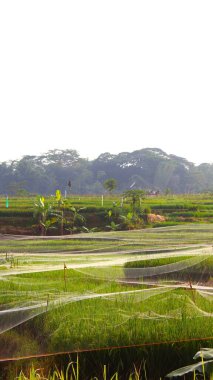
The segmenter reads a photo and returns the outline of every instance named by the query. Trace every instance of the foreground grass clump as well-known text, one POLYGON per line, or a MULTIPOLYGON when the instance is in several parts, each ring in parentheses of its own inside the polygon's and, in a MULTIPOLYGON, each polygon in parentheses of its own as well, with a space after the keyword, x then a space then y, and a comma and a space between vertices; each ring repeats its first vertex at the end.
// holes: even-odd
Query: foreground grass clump
MULTIPOLYGON (((56 367, 55 371, 51 371, 47 376, 44 375, 43 370, 36 369, 32 366, 29 371, 29 375, 27 375, 22 371, 15 380, 75 380, 86 379, 80 376, 79 369, 79 362, 77 357, 76 363, 70 362, 65 370, 60 370, 56 367)), ((117 380, 121 379, 119 372, 115 372, 113 375, 109 375, 106 364, 103 367, 103 372, 100 378, 96 376, 90 378, 90 380, 117 380)), ((131 380, 141 380, 140 373, 140 368, 138 371, 135 367, 134 369, 130 374, 126 374, 126 379, 131 380)))

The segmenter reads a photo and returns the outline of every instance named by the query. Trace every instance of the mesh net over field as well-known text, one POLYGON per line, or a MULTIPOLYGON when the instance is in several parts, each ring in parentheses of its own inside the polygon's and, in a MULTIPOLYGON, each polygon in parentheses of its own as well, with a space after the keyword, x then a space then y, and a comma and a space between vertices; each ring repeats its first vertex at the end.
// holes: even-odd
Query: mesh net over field
POLYGON ((213 228, 201 226, 200 241, 197 236, 193 248, 191 233, 179 227, 175 238, 175 229, 143 232, 118 233, 117 239, 113 239, 116 234, 108 234, 88 239, 82 236, 82 247, 80 237, 74 242, 75 246, 68 250, 66 238, 60 248, 47 240, 30 242, 26 240, 9 242, 5 248, 2 242, 0 260, 0 359, 70 351, 137 344, 162 342, 180 339, 201 338, 209 336, 213 326, 213 268, 212 247, 209 243, 204 246, 204 237, 213 232, 213 228), (159 235, 161 240, 165 237, 165 246, 159 246, 159 235), (168 239, 174 243, 168 248, 168 239), (141 247, 146 239, 146 247, 141 247), (182 233, 181 240, 177 238, 182 233), (14 251, 17 246, 19 251, 14 251))

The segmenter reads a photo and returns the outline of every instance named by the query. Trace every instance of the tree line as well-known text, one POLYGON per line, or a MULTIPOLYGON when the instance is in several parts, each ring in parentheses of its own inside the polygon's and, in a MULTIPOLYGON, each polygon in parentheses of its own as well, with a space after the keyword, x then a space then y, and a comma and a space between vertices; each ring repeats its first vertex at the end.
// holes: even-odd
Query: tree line
POLYGON ((59 188, 64 192, 75 194, 102 194, 105 190, 104 185, 105 181, 111 178, 116 181, 116 186, 113 190, 120 193, 128 189, 143 189, 147 191, 151 191, 181 193, 193 193, 205 191, 213 191, 213 165, 206 163, 197 166, 183 158, 173 155, 169 155, 157 148, 148 148, 130 152, 124 152, 114 155, 107 153, 102 154, 94 160, 90 160, 80 157, 79 153, 75 150, 70 149, 62 150, 57 149, 51 150, 42 155, 36 156, 27 155, 18 160, 9 161, 0 163, 0 193, 11 195, 44 194, 54 194, 55 190, 59 188))

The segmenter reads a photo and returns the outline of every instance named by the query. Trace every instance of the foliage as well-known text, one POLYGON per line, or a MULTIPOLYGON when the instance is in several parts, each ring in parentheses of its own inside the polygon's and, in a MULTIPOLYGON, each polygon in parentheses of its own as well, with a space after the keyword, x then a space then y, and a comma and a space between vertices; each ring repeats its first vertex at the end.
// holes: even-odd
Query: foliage
MULTIPOLYGON (((61 229, 62 210, 64 227, 65 232, 66 220, 72 217, 73 211, 69 208, 74 207, 86 220, 86 226, 88 229, 95 228, 102 230, 113 221, 117 224, 121 225, 119 229, 125 229, 140 228, 147 224, 147 216, 150 212, 164 216, 167 221, 152 226, 169 226, 191 222, 204 223, 212 223, 213 217, 213 206, 212 197, 209 193, 192 195, 179 195, 151 197, 147 196, 140 201, 138 201, 134 214, 132 207, 131 198, 124 199, 120 194, 105 195, 104 200, 104 207, 102 207, 101 200, 101 196, 75 196, 63 198, 61 193, 61 199, 59 203, 54 196, 49 197, 45 197, 45 206, 49 205, 50 211, 46 219, 55 222, 50 225, 47 224, 47 232, 51 233, 51 229, 57 227, 56 234, 60 233, 61 229), (111 209, 111 221, 108 213, 111 209), (55 217, 57 221, 53 220, 55 217)), ((9 197, 9 208, 5 208, 5 202, 6 196, 0 198, 0 231, 7 233, 16 233, 16 229, 22 233, 33 234, 38 233, 38 229, 33 227, 36 216, 39 225, 39 218, 35 204, 39 204, 39 197, 30 196, 26 197, 9 197), (27 228, 28 232, 23 230, 27 228)), ((41 233, 41 224, 39 230, 41 233)))
POLYGON ((71 233, 78 232, 82 230, 84 231, 86 227, 84 226, 85 222, 86 221, 84 216, 80 213, 86 209, 84 208, 78 208, 71 206, 67 209, 69 210, 69 215, 68 213, 64 220, 65 222, 65 229, 71 233))
POLYGON ((145 194, 146 194, 144 190, 136 189, 131 189, 133 190, 128 190, 123 193, 123 197, 128 200, 130 201, 131 206, 134 212, 135 209, 136 211, 136 208, 140 208, 141 204, 141 200, 145 198, 145 194))
POLYGON ((116 179, 112 178, 109 178, 105 180, 103 184, 103 187, 111 193, 112 191, 116 189, 117 185, 117 183, 116 179))
POLYGON ((84 207, 78 208, 73 206, 67 199, 63 199, 62 195, 60 190, 58 189, 55 194, 55 198, 52 198, 51 201, 47 202, 44 197, 38 197, 37 202, 33 205, 35 206, 34 215, 38 217, 39 226, 43 227, 42 228, 42 235, 46 234, 47 230, 50 228, 56 228, 57 223, 58 224, 61 236, 62 234, 63 236, 64 230, 68 231, 71 233, 75 232, 79 232, 83 226, 85 222, 85 217, 80 213, 86 208, 84 207))
MULTIPOLYGON (((53 194, 56 188, 60 188, 63 192, 68 188, 69 181, 72 182, 72 194, 101 194, 103 190, 103 181, 107 179, 116 178, 118 183, 117 190, 121 193, 133 185, 134 188, 150 190, 160 190, 160 192, 169 194, 174 193, 195 193, 205 191, 212 192, 213 186, 213 164, 202 164, 197 166, 183 158, 172 155, 168 155, 160 149, 143 149, 129 153, 127 152, 116 155, 112 155, 108 153, 102 154, 96 159, 91 161, 80 157, 76 150, 69 149, 63 150, 55 149, 47 152, 39 156, 28 155, 18 160, 0 163, 0 193, 14 195, 18 192, 24 190, 34 194, 53 194)), ((110 191, 114 191, 115 187, 111 189, 106 189, 110 191)))
POLYGON ((124 223, 128 225, 129 223, 129 227, 134 228, 138 228, 143 225, 144 222, 148 222, 145 216, 144 210, 142 209, 141 200, 145 198, 145 192, 144 190, 136 189, 131 189, 133 190, 128 190, 123 193, 123 198, 130 202, 130 211, 127 215, 125 221, 125 216, 123 219, 124 223))
POLYGON ((61 191, 58 189, 55 194, 56 206, 55 205, 56 210, 55 215, 57 218, 58 223, 59 221, 60 227, 61 235, 63 235, 64 229, 64 219, 65 221, 64 214, 64 202, 62 198, 61 191))
POLYGON ((117 224, 113 221, 111 221, 109 225, 106 225, 106 229, 113 230, 114 231, 119 230, 121 225, 119 224, 117 224))
POLYGON ((46 235, 47 230, 56 222, 56 219, 54 218, 50 218, 53 212, 52 210, 52 206, 50 202, 46 201, 44 197, 39 196, 34 204, 34 216, 37 217, 39 225, 39 226, 41 229, 41 233, 42 235, 46 235))

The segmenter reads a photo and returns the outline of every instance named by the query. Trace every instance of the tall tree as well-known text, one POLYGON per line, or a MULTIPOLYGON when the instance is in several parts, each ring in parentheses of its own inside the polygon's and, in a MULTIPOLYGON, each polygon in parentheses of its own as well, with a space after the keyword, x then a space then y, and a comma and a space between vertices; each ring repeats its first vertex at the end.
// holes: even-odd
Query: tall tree
POLYGON ((105 189, 109 191, 110 193, 114 190, 115 190, 117 186, 117 182, 116 179, 112 178, 108 178, 108 179, 104 181, 103 185, 105 189))

